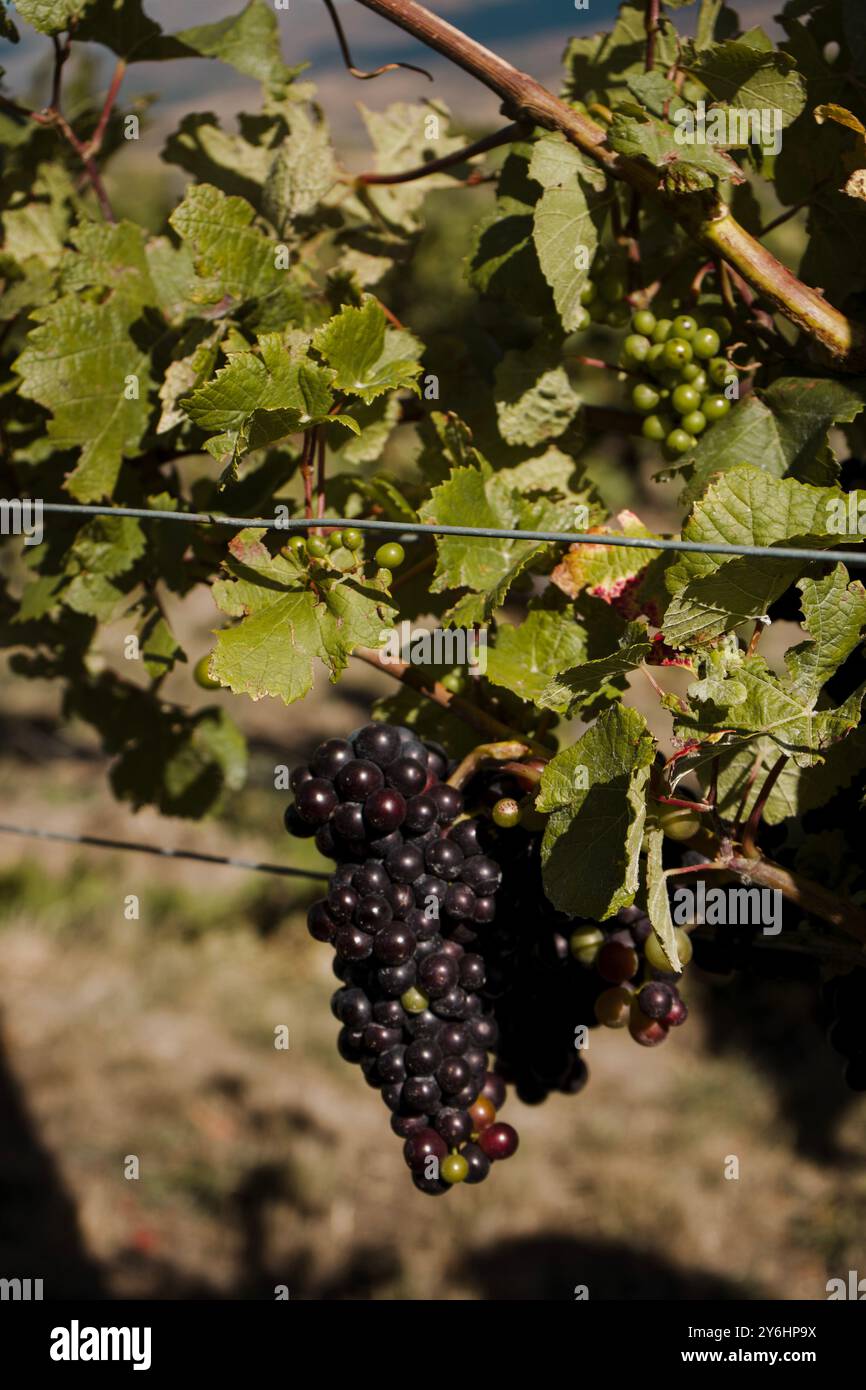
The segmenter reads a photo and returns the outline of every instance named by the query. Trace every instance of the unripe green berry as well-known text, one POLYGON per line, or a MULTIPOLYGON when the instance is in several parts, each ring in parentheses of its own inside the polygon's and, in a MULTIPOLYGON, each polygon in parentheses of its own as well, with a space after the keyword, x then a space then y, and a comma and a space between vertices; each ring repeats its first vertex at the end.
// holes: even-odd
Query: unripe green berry
POLYGON ((594 282, 589 280, 583 288, 580 294, 580 301, 581 305, 586 306, 590 305, 595 298, 597 292, 594 282))
POLYGON ((696 409, 682 416, 681 422, 682 428, 692 435, 696 436, 702 433, 706 427, 707 423, 706 415, 700 409, 696 409))
POLYGON ((698 324, 694 317, 690 315, 678 315, 673 322, 672 332, 674 336, 686 339, 692 339, 698 330, 698 324))
POLYGON ((671 332, 672 326, 672 320, 663 318, 657 321, 651 336, 654 343, 658 344, 665 343, 671 332))
POLYGON ((375 553, 376 562, 383 567, 392 569, 400 567, 405 559, 405 553, 402 546, 396 542, 387 542, 380 546, 375 553))
POLYGON ((701 409, 707 421, 711 423, 722 418, 730 409, 730 402, 725 396, 718 394, 712 394, 704 397, 701 405, 701 409))
POLYGON ((659 415, 655 414, 650 414, 643 421, 641 433, 647 439, 656 442, 660 442, 665 439, 667 431, 667 425, 659 415))
POLYGON ((306 546, 307 552, 311 557, 318 559, 324 558, 328 552, 328 546, 325 540, 319 536, 311 536, 307 538, 306 546))
POLYGON ((458 1153, 451 1153, 441 1161, 439 1169, 441 1179, 450 1184, 454 1184, 464 1181, 469 1172, 469 1166, 467 1160, 458 1153))
POLYGON ((633 362, 642 363, 647 359, 652 345, 647 337, 639 334, 631 334, 625 337, 623 345, 623 351, 633 362))
POLYGON ((672 405, 679 415, 683 415, 698 409, 701 398, 700 393, 694 386, 684 382, 674 390, 672 397, 672 405))
POLYGON ((638 382, 632 390, 632 403, 637 410, 643 413, 653 411, 659 403, 659 394, 648 382, 638 382))
POLYGON ((328 538, 328 545, 332 550, 336 550, 342 546, 342 532, 338 530, 329 534, 328 538))
POLYGON ((364 539, 361 531, 353 528, 343 530, 342 540, 343 546, 353 552, 359 550, 363 547, 364 539))
POLYGON ((720 337, 712 328, 702 328, 695 333, 692 339, 692 344, 695 355, 701 359, 711 359, 718 353, 720 346, 720 337))
POLYGON ((649 310, 640 310, 635 312, 632 318, 632 328, 635 333, 649 337, 653 334, 657 321, 655 315, 649 310))
POLYGON ((291 537, 287 543, 287 549, 301 560, 306 554, 306 542, 303 536, 296 534, 291 537))
POLYGON ((501 828, 512 828, 520 822, 520 806, 514 798, 503 797, 493 806, 491 814, 494 823, 501 828))
POLYGON ((665 342, 663 355, 661 360, 670 368, 680 368, 692 359, 693 351, 690 342, 682 338, 676 337, 669 337, 665 342))
POLYGON ((665 442, 666 446, 672 453, 677 455, 686 453, 694 446, 695 442, 694 438, 683 428, 674 428, 667 436, 665 442))

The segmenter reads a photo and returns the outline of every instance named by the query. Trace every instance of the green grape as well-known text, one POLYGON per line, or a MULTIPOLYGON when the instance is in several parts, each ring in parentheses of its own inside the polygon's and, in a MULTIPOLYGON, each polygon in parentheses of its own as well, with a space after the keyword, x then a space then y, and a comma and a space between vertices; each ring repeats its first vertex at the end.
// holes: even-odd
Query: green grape
POLYGON ((679 415, 684 415, 697 410, 700 405, 701 397, 699 390, 691 384, 683 383, 676 387, 672 396, 672 405, 679 415))
POLYGON ((725 396, 717 394, 712 394, 704 397, 701 405, 701 409, 708 422, 713 422, 722 418, 730 409, 730 403, 725 396))
POLYGON ((645 414, 655 409, 659 402, 659 393, 648 383, 640 382, 632 389, 632 402, 635 408, 645 414))
POLYGON ((586 306, 590 305, 596 296, 596 286, 594 282, 589 280, 582 289, 580 296, 580 301, 581 305, 586 306))
POLYGON ((318 559, 324 558, 328 552, 328 546, 324 539, 318 536, 310 536, 307 540, 306 545, 307 553, 312 557, 318 559))
POLYGON ((306 543, 304 537, 298 534, 294 534, 287 543, 287 548, 299 559, 303 559, 306 554, 306 543))
POLYGON ((501 828, 512 828, 520 822, 520 806, 515 799, 508 797, 503 797, 492 807, 491 816, 495 824, 501 828))
POLYGON ((331 533, 328 537, 328 545, 332 550, 336 550, 342 546, 342 532, 338 530, 331 533))
POLYGON ((636 311, 632 317, 632 328, 635 334, 651 337, 655 329, 657 322, 655 315, 648 309, 636 311))
POLYGON ((702 433, 706 427, 707 423, 706 415, 699 408, 684 414, 681 420, 681 427, 691 435, 696 436, 702 433))
POLYGON ((601 295, 609 305, 616 304, 623 299, 626 293, 626 284, 623 278, 617 271, 609 270, 600 278, 599 289, 601 295))
POLYGON ((381 545, 375 552, 375 560, 380 566, 391 569, 398 568, 405 561, 405 553, 403 548, 398 542, 388 542, 381 545))
POLYGON ((377 571, 375 577, 377 581, 389 589, 393 581, 393 574, 391 570, 385 567, 380 567, 377 571))
POLYGON ((344 547, 354 552, 359 550, 363 547, 364 541, 362 534, 358 529, 350 528, 343 531, 342 536, 342 540, 344 547))
POLYGON ((659 344, 666 341, 671 332, 672 326, 672 320, 663 318, 657 321, 651 336, 654 343, 659 344))
POLYGON ((687 807, 674 806, 662 803, 655 807, 653 813, 655 821, 659 824, 668 838, 678 841, 683 841, 691 839, 701 827, 701 820, 700 813, 687 807))
POLYGON ((591 313, 585 308, 581 307, 577 315, 577 320, 574 327, 574 331, 582 331, 586 329, 592 321, 591 313))
POLYGON ((693 335, 692 344, 695 355, 702 360, 712 358, 718 353, 720 346, 720 338, 713 328, 701 328, 693 335))
MULTIPOLYGON (((657 938, 654 934, 649 936, 644 946, 645 959, 652 968, 667 974, 673 973, 671 969, 671 965, 657 938)), ((684 965, 691 957, 691 943, 685 932, 681 929, 675 929, 674 936, 677 947, 680 952, 680 960, 684 965)))
POLYGON ((685 339, 692 339, 698 331, 698 325, 696 320, 690 315, 679 315, 674 319, 672 331, 674 336, 685 339))
POLYGON ((644 419, 641 432, 644 437, 655 442, 660 442, 665 438, 668 428, 667 424, 663 421, 662 417, 656 414, 650 414, 644 419))
POLYGON ((664 343, 653 343, 646 361, 646 365, 650 371, 656 371, 661 361, 662 355, 664 351, 664 343))
POLYGON ((663 367, 655 372, 656 379, 667 389, 668 394, 674 391, 681 383, 681 373, 676 369, 667 367, 663 367))
POLYGON ((718 386, 724 386, 729 376, 736 378, 736 370, 724 357, 714 357, 709 362, 707 370, 710 382, 718 386))
POLYGON ((428 1007, 429 999, 423 993, 413 986, 408 989, 401 997, 400 1001, 405 1011, 411 1014, 420 1014, 428 1007))
POLYGON ((439 1170, 441 1179, 450 1184, 455 1184, 465 1180, 469 1172, 469 1165, 466 1159, 459 1153, 451 1153, 440 1162, 439 1170))
POLYGON ((569 948, 572 956, 582 964, 588 966, 592 965, 600 947, 604 944, 605 934, 600 928, 589 925, 585 925, 575 929, 569 939, 569 948))
POLYGON ((717 332, 722 342, 726 341, 730 337, 732 330, 732 322, 726 317, 721 315, 712 317, 709 325, 717 332))
POLYGON ((628 305, 622 301, 613 305, 609 308, 605 317, 605 322, 609 327, 620 328, 629 322, 630 316, 630 311, 628 305))
POLYGON ((596 999, 594 1009, 598 1022, 604 1026, 612 1028, 619 1028, 624 1026, 628 1023, 634 994, 631 989, 621 985, 606 989, 596 999))
POLYGON ((676 337, 666 339, 662 361, 670 368, 680 368, 692 359, 693 352, 691 344, 687 340, 676 337))
POLYGON ((706 373, 696 362, 686 363, 681 370, 680 375, 683 381, 695 387, 699 392, 703 393, 708 388, 708 381, 706 373))
POLYGON ((207 653, 198 660, 193 669, 193 677, 195 682, 200 688, 208 690, 221 689, 221 683, 210 675, 209 668, 211 653, 207 653))
POLYGON ((645 361, 650 351, 652 345, 647 337, 637 334, 630 334, 625 339, 623 345, 623 352, 634 362, 641 363, 645 361))
POLYGON ((694 438, 683 428, 674 428, 667 436, 665 440, 665 444, 672 454, 677 455, 686 453, 694 446, 695 442, 694 438))

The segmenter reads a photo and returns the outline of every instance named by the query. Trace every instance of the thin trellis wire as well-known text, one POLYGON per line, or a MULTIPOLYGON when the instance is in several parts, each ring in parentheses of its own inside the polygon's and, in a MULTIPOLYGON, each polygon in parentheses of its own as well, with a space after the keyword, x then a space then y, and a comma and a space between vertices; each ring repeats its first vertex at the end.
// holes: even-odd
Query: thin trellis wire
POLYGON ((160 857, 192 861, 282 876, 318 880, 329 880, 330 874, 319 871, 310 871, 269 863, 150 844, 89 835, 80 835, 4 823, 0 823, 0 833, 35 839, 81 845, 89 847, 147 854, 160 857))
POLYGON ((319 517, 267 518, 233 517, 204 512, 177 512, 168 510, 43 502, 42 509, 46 512, 87 516, 111 516, 228 527, 232 529, 255 528, 290 532, 318 528, 351 528, 411 535, 453 535, 484 539, 529 540, 548 543, 602 545, 657 551, 671 551, 744 557, 804 560, 808 562, 820 561, 858 566, 866 566, 866 554, 855 551, 785 546, 738 545, 724 542, 698 542, 675 539, 631 537, 610 533, 553 532, 537 530, 440 525, 366 518, 319 517))

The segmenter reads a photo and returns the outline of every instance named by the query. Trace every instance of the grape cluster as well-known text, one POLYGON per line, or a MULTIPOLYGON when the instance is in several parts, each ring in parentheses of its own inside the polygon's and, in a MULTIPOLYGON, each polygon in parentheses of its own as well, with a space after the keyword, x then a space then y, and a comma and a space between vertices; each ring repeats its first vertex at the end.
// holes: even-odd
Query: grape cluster
POLYGON ((637 379, 631 389, 631 405, 643 416, 642 435, 662 445, 663 456, 671 463, 694 448, 700 435, 729 412, 731 384, 737 382, 737 370, 721 352, 731 333, 730 321, 719 315, 706 322, 696 313, 677 313, 671 317, 658 317, 649 308, 632 312, 625 298, 627 284, 616 268, 610 266, 587 284, 581 296, 583 311, 581 327, 597 322, 613 328, 629 328, 620 349, 620 367, 637 379))
POLYGON ((374 723, 343 739, 329 739, 290 777, 295 800, 286 813, 286 828, 295 835, 314 836, 319 851, 338 862, 326 896, 309 908, 308 927, 314 938, 334 946, 335 972, 343 985, 333 996, 332 1009, 341 1026, 337 1045, 343 1058, 358 1065, 391 1111, 391 1129, 405 1140, 404 1153, 416 1187, 429 1194, 442 1194, 458 1182, 477 1183, 487 1177, 492 1162, 512 1155, 519 1141, 514 1128, 495 1119, 505 1097, 503 1081, 488 1070, 488 1052, 499 1040, 496 1020, 481 993, 486 983, 485 961, 473 943, 495 918, 502 875, 498 864, 481 850, 468 821, 453 824, 463 809, 463 795, 444 781, 449 769, 444 751, 399 727, 374 723))
MULTIPOLYGON (((326 559, 329 554, 342 549, 355 556, 358 567, 364 563, 364 536, 362 531, 352 526, 339 530, 333 530, 324 535, 315 533, 305 537, 299 534, 292 535, 285 548, 301 563, 316 565, 326 559)), ((402 565, 405 559, 405 551, 398 542, 386 542, 378 547, 374 556, 376 569, 374 578, 389 587, 393 577, 393 570, 402 565)))
MULTIPOLYGON (((541 828, 532 796, 543 764, 530 758, 505 770, 479 771, 460 792, 445 781, 449 768, 446 751, 400 727, 373 723, 343 739, 329 739, 290 778, 295 801, 286 811, 287 830, 314 839, 320 851, 338 862, 326 895, 308 911, 312 937, 335 947, 335 970, 342 983, 331 1004, 341 1027, 337 1045, 343 1058, 360 1066, 369 1084, 381 1091, 417 1188, 433 1195, 486 1178, 492 1161, 508 1157, 518 1145, 516 1130, 496 1119, 510 1084, 524 1103, 539 1104, 553 1091, 574 1095, 589 1078, 584 1055, 589 1028, 625 1026, 644 1047, 658 1045, 688 1014, 645 913, 625 908, 606 925, 560 913, 547 900, 542 883, 541 828)), ((681 960, 690 958, 690 939, 678 932, 681 960)))

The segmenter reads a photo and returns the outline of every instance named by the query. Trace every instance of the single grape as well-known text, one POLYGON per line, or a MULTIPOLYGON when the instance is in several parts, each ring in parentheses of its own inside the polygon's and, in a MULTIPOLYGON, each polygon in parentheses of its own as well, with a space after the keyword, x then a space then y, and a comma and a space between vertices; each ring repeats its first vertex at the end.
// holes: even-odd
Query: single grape
POLYGON ((673 325, 672 320, 665 318, 657 320, 651 335, 654 344, 664 344, 667 340, 671 332, 673 325))
POLYGON ((631 395, 632 402, 635 408, 642 413, 653 411, 659 403, 660 397, 658 392, 649 383, 639 382, 633 387, 631 395))
POLYGON ((687 363, 692 360, 693 350, 690 342, 684 338, 670 337, 665 342, 662 360, 667 367, 674 368, 680 368, 687 363))
POLYGON ((459 846, 451 840, 442 838, 433 841, 426 847, 425 860, 427 869, 431 873, 447 882, 453 881, 460 877, 462 868, 465 862, 463 853, 459 846))
POLYGON ((465 1181, 469 1173, 469 1165, 465 1158, 458 1153, 448 1155, 440 1164, 440 1171, 441 1179, 450 1184, 454 1184, 465 1181))
POLYGON ((631 325, 635 334, 641 335, 647 337, 651 337, 656 327, 657 321, 655 315, 649 310, 645 309, 636 311, 632 316, 631 325))
POLYGON ((600 949, 595 961, 595 967, 601 978, 612 984, 619 985, 632 978, 639 968, 639 957, 634 949, 616 941, 608 941, 600 949))
POLYGON ((396 789, 405 797, 409 798, 422 793, 427 781, 426 770, 417 760, 404 756, 400 756, 386 768, 386 783, 396 789))
POLYGON ((645 361, 650 351, 652 345, 648 337, 634 333, 627 335, 623 343, 623 351, 632 362, 641 363, 645 361))
POLYGON ((464 1143, 470 1139, 472 1131, 472 1119, 467 1111, 445 1106, 441 1109, 436 1116, 434 1123, 436 1131, 451 1145, 464 1143))
POLYGON ((374 940, 374 954, 385 966, 400 966, 412 957, 416 944, 414 935, 401 923, 395 923, 379 931, 374 940))
POLYGON ((345 548, 353 552, 360 550, 363 546, 364 540, 362 532, 354 528, 343 529, 342 536, 342 543, 345 548))
POLYGON ((592 321, 592 317, 589 311, 581 305, 576 311, 574 319, 573 331, 578 332, 584 331, 589 326, 592 321))
POLYGON ((405 552, 402 546, 397 542, 386 542, 375 551, 375 562, 382 567, 392 570, 398 568, 405 561, 405 552))
POLYGON ((474 1133, 479 1133, 495 1122, 496 1110, 492 1101, 487 1096, 479 1095, 469 1108, 469 1112, 472 1122, 474 1133))
POLYGON ((605 943, 605 933, 598 927, 590 924, 577 927, 569 937, 569 949, 573 957, 583 964, 587 965, 593 963, 600 947, 605 943))
POLYGON ((193 669, 193 679, 200 688, 207 690, 214 690, 222 688, 220 681, 211 676, 209 668, 212 654, 208 652, 198 660, 193 669))
POLYGON ((334 780, 334 785, 340 798, 345 801, 363 802, 373 792, 384 786, 384 775, 381 768, 369 760, 355 758, 346 763, 339 770, 334 780))
POLYGON ((327 542, 330 549, 335 550, 341 547, 343 543, 342 531, 336 530, 329 533, 327 537, 327 542))
POLYGON ((370 762, 381 768, 387 768, 399 757, 401 750, 400 738, 397 729, 385 723, 371 723, 362 728, 353 739, 357 757, 370 762))
POLYGON ((670 1009, 661 1021, 668 1027, 676 1027, 681 1025, 685 1022, 688 1015, 688 1010, 687 1006, 683 1000, 677 996, 674 999, 670 1009))
POLYGON ((519 824, 521 815, 520 806, 516 799, 506 797, 498 800, 492 809, 491 817, 495 824, 501 828, 512 828, 519 824))
POLYGON ((590 280, 585 285, 581 291, 580 296, 580 301, 581 305, 586 306, 592 303, 595 298, 597 292, 594 282, 590 280))
POLYGON ((659 442, 665 439, 669 426, 667 422, 660 416, 656 414, 650 414, 643 420, 641 432, 644 437, 655 442, 659 442))
POLYGON ((661 1021, 648 1020, 636 1003, 629 1022, 629 1032, 631 1037, 642 1046, 649 1047, 657 1046, 667 1038, 668 1030, 661 1021))
POLYGON ((409 1015, 421 1015, 428 1009, 429 998, 417 988, 413 986, 400 997, 400 1004, 409 1015))
POLYGON ((676 387, 671 398, 671 403, 678 414, 685 415, 698 409, 701 399, 700 391, 691 384, 683 383, 676 387))
POLYGON ((688 808, 669 805, 665 803, 659 803, 654 810, 654 818, 661 827, 668 838, 681 842, 691 839, 701 828, 701 815, 696 811, 688 808))
POLYGON ((692 344, 695 355, 701 359, 709 359, 715 357, 720 348, 720 339, 718 333, 712 328, 705 327, 698 330, 692 337, 692 344))
POLYGON ((695 445, 695 438, 682 428, 674 428, 667 436, 665 440, 666 447, 675 455, 679 455, 687 452, 695 445))
POLYGON ((319 536, 314 535, 308 537, 306 543, 307 553, 312 557, 318 559, 324 558, 328 553, 328 546, 325 540, 319 536))
POLYGON ((708 380, 705 370, 701 367, 700 363, 692 361, 683 365, 680 370, 680 374, 682 381, 694 386, 699 392, 703 392, 707 388, 708 380))
POLYGON ((468 1166, 468 1172, 464 1181, 469 1185, 475 1185, 485 1180, 490 1170, 490 1160, 477 1143, 470 1142, 464 1145, 461 1151, 463 1157, 468 1166))
POLYGON ((423 1173, 431 1157, 439 1166, 448 1154, 448 1147, 441 1135, 431 1128, 422 1128, 407 1139, 404 1148, 404 1157, 407 1164, 413 1172, 423 1173))
POLYGON ((701 405, 701 409, 707 421, 712 422, 720 419, 730 411, 730 402, 725 396, 718 394, 712 394, 704 397, 701 405))
POLYGON ((511 1125, 498 1121, 482 1131, 478 1140, 479 1146, 488 1158, 492 1161, 497 1161, 505 1159, 513 1155, 518 1148, 519 1140, 517 1132, 511 1125))
POLYGON ((296 534, 289 539, 286 547, 292 555, 293 555, 299 560, 303 560, 306 555, 306 542, 303 536, 296 534))
POLYGON ((632 992, 622 986, 616 986, 602 992, 595 1001, 595 1015, 599 1023, 609 1028, 620 1028, 626 1026, 630 1016, 632 997, 632 992))
POLYGON ((647 1018, 655 1020, 664 1020, 671 1008, 675 997, 672 988, 664 982, 654 981, 646 984, 639 990, 636 996, 637 1002, 641 1011, 647 1018))
POLYGON ((682 417, 681 422, 682 428, 689 434, 693 436, 698 436, 703 432, 707 425, 707 419, 701 409, 695 409, 682 417))
POLYGON ((364 802, 364 820, 376 834, 388 836, 404 822, 406 811, 406 800, 396 789, 385 787, 371 793, 364 802))
POLYGON ((463 796, 459 790, 445 783, 439 783, 430 787, 425 794, 436 804, 438 820, 444 824, 455 819, 463 811, 463 796))
POLYGON ((321 778, 313 778, 303 784, 297 793, 296 804, 298 813, 303 820, 312 825, 324 825, 337 805, 337 795, 331 782, 321 778))
POLYGON ((693 340, 698 332, 698 324, 694 317, 690 315, 679 315, 675 317, 672 326, 672 335, 686 340, 693 340))
POLYGON ((729 378, 737 379, 737 370, 724 357, 713 357, 709 362, 706 369, 710 381, 717 386, 725 386, 729 378))

